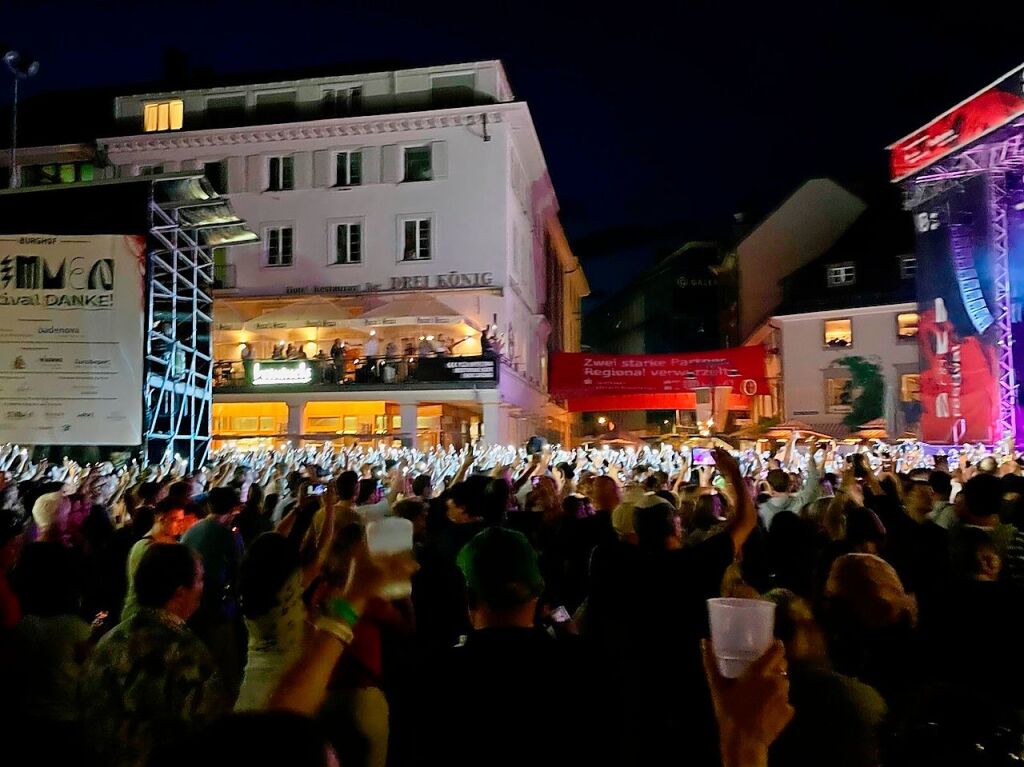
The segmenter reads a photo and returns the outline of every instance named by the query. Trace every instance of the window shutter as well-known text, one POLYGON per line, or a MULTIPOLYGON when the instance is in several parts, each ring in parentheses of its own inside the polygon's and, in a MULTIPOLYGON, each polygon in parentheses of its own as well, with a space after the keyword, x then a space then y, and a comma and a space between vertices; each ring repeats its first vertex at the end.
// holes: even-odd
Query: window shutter
POLYGON ((228 193, 239 193, 246 191, 245 178, 245 158, 241 157, 229 157, 226 162, 227 166, 227 187, 228 193))
POLYGON ((313 160, 312 153, 308 152, 298 152, 293 155, 295 181, 294 188, 299 189, 307 189, 312 187, 313 177, 313 160))
POLYGON ((448 161, 447 142, 443 141, 439 141, 431 143, 431 163, 432 179, 443 179, 448 177, 448 161))
POLYGON ((398 183, 401 179, 401 171, 400 167, 401 155, 399 146, 395 145, 386 145, 381 148, 381 178, 383 183, 398 183))
POLYGON ((331 186, 332 181, 331 172, 331 151, 323 150, 313 152, 313 185, 316 189, 331 186))
POLYGON ((267 179, 268 179, 266 164, 266 160, 262 155, 246 156, 246 188, 248 192, 259 193, 265 191, 268 187, 267 179))
POLYGON ((366 147, 361 150, 362 164, 362 183, 363 185, 380 183, 381 177, 380 159, 381 153, 377 147, 366 147))

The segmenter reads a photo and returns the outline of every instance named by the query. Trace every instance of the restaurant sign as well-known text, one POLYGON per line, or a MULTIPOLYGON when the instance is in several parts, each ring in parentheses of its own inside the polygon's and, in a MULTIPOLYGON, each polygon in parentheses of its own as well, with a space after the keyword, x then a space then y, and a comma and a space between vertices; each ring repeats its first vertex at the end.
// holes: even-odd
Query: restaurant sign
POLYGON ((308 362, 304 360, 292 361, 261 361, 252 363, 248 384, 255 386, 309 384, 313 377, 313 371, 308 362))
POLYGON ((370 282, 347 285, 318 285, 298 287, 286 287, 285 294, 338 294, 357 295, 425 290, 440 290, 486 288, 491 289, 495 288, 493 272, 462 273, 458 272, 449 272, 444 274, 392 277, 385 283, 370 282))

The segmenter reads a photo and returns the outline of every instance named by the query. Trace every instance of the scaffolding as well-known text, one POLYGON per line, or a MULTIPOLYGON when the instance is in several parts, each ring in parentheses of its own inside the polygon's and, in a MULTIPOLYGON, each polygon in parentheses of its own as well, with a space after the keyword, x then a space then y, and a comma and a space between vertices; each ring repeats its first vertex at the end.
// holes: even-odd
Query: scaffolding
POLYGON ((176 174, 154 177, 150 203, 150 243, 147 270, 144 407, 145 417, 144 450, 149 461, 158 462, 173 454, 183 459, 191 470, 204 463, 210 446, 213 367, 211 332, 213 313, 214 249, 255 241, 257 237, 233 212, 226 199, 218 195, 201 174, 176 174))
POLYGON ((999 409, 995 439, 1016 434, 1017 391, 1013 359, 1011 283, 1010 278, 1008 209, 1011 202, 1008 186, 1008 176, 1024 168, 1024 133, 1017 124, 1009 130, 999 131, 972 145, 928 167, 904 183, 906 210, 913 212, 943 193, 960 185, 968 178, 985 176, 987 188, 988 244, 991 248, 993 265, 993 313, 997 336, 999 409))

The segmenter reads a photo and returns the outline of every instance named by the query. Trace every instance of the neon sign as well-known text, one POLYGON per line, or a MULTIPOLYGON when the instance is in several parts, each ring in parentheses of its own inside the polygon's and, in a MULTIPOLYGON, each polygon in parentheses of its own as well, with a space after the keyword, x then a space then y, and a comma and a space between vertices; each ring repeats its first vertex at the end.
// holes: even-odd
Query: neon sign
POLYGON ((313 377, 313 372, 307 361, 300 361, 296 363, 288 363, 276 364, 260 362, 253 363, 252 370, 251 384, 255 386, 276 385, 307 384, 311 382, 313 377))

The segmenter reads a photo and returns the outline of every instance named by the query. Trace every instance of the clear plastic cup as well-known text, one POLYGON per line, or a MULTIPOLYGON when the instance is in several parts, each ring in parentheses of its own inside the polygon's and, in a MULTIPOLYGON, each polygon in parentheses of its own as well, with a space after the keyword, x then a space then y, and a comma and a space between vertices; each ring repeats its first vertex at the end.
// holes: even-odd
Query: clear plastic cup
POLYGON ((764 600, 732 598, 717 598, 707 600, 709 615, 712 647, 721 674, 727 678, 737 678, 770 648, 773 642, 775 604, 764 600))
MULTIPOLYGON (((413 522, 400 517, 386 517, 369 524, 366 529, 367 550, 370 556, 376 558, 392 556, 413 551, 413 522)), ((383 589, 381 595, 386 599, 404 599, 412 593, 411 581, 406 580, 389 584, 383 589)))

